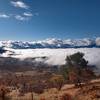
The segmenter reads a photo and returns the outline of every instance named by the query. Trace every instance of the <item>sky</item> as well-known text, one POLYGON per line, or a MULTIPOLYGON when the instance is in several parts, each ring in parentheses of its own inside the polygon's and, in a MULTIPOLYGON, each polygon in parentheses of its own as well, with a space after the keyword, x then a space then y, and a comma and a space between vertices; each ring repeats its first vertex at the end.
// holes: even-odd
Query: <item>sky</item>
POLYGON ((93 38, 100 37, 100 0, 0 0, 0 40, 26 40, 30 41, 35 40, 41 40, 49 38, 55 38, 66 39, 71 38, 69 39, 88 38, 93 38))

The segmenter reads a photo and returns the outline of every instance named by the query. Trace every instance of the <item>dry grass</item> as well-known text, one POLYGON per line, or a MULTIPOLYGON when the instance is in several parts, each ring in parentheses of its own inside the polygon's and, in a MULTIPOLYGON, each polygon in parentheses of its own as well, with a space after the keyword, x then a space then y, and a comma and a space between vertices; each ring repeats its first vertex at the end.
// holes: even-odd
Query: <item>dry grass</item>
MULTIPOLYGON (((90 83, 86 85, 85 85, 81 88, 75 88, 73 84, 67 85, 66 85, 59 91, 55 88, 50 89, 43 91, 45 92, 41 94, 37 94, 33 93, 33 98, 34 98, 33 100, 100 100, 100 80, 98 79, 99 80, 94 80, 90 83)), ((32 100, 32 95, 31 93, 28 93, 23 96, 20 96, 19 92, 18 91, 14 91, 9 94, 12 98, 12 100, 32 100)))

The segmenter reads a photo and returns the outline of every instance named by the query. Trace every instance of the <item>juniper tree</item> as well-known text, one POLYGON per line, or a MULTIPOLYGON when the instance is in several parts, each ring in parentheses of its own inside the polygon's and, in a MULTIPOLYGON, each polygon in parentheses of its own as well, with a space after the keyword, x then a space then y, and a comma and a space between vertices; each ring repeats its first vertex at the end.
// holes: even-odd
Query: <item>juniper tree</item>
POLYGON ((90 78, 91 77, 95 74, 94 73, 91 67, 92 66, 88 66, 88 61, 84 58, 84 54, 79 52, 78 52, 74 54, 66 57, 66 64, 68 75, 69 80, 75 84, 75 86, 80 86, 80 83, 83 82, 85 81, 83 80, 88 81, 90 78))

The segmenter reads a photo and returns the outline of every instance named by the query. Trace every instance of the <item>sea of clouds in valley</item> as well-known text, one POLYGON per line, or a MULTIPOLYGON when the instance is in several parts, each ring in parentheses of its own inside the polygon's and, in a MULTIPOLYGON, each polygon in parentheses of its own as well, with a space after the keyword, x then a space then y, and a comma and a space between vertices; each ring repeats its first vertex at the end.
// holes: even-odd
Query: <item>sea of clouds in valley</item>
POLYGON ((96 65, 98 69, 98 73, 100 70, 100 54, 99 56, 100 52, 100 48, 69 48, 65 49, 7 49, 8 51, 0 55, 3 57, 12 57, 17 58, 21 60, 23 60, 27 58, 37 58, 36 61, 41 61, 42 63, 42 61, 49 64, 56 65, 60 65, 65 64, 66 55, 67 56, 73 54, 77 52, 81 52, 85 54, 84 58, 89 61, 89 64, 92 65, 96 65), (40 59, 43 57, 47 57, 47 59, 43 60, 44 59, 40 59))
POLYGON ((98 38, 92 40, 87 38, 83 39, 79 39, 73 40, 69 39, 65 40, 57 39, 48 39, 40 41, 35 41, 31 42, 27 41, 28 42, 16 41, 0 41, 0 47, 6 49, 4 50, 8 50, 5 53, 1 54, 1 57, 12 57, 17 58, 21 60, 23 60, 27 58, 36 58, 34 59, 38 62, 43 62, 49 64, 56 65, 60 65, 65 64, 66 55, 67 56, 73 54, 77 52, 81 52, 85 54, 84 58, 89 61, 90 66, 91 65, 93 65, 97 66, 98 70, 99 73, 100 71, 100 37, 96 37, 98 38), (44 58, 46 57, 46 59, 42 59, 44 58))

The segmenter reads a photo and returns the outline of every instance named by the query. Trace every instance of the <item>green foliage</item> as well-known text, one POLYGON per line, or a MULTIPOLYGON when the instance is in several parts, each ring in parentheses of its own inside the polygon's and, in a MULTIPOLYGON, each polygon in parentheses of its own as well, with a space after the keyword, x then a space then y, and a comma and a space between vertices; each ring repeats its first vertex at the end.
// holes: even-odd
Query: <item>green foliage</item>
POLYGON ((67 55, 66 61, 68 66, 73 66, 86 67, 88 63, 89 62, 84 59, 84 57, 83 59, 84 55, 85 54, 78 52, 72 55, 68 56, 67 55))
POLYGON ((67 66, 66 65, 62 65, 64 66, 61 66, 60 72, 63 76, 65 80, 68 80, 68 73, 69 71, 67 66))
POLYGON ((88 66, 88 60, 87 62, 84 58, 84 54, 79 52, 76 53, 72 55, 68 56, 67 55, 66 62, 66 66, 65 64, 66 68, 66 71, 64 68, 64 72, 65 70, 70 81, 73 81, 71 82, 75 83, 76 86, 77 84, 80 85, 80 83, 84 81, 84 80, 87 81, 91 78, 89 77, 91 77, 95 74, 94 73, 90 66, 88 66))

